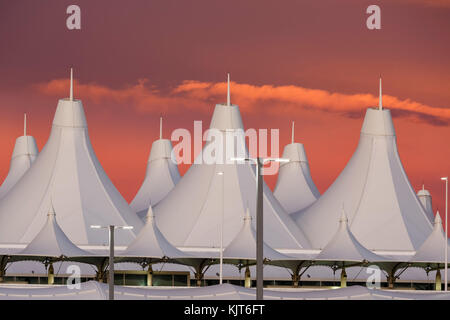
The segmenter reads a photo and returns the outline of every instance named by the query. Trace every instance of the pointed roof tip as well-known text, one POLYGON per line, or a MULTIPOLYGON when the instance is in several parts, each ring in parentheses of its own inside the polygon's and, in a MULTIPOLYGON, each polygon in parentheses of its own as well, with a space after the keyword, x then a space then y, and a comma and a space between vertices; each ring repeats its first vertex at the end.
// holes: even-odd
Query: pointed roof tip
POLYGON ((159 139, 162 139, 162 124, 163 118, 161 115, 160 120, 160 132, 159 139))
POLYGON ((380 73, 379 84, 379 110, 383 110, 382 101, 382 80, 381 75, 380 73))
POLYGON ((70 71, 70 101, 73 101, 73 69, 71 66, 70 71))
POLYGON ((434 221, 434 225, 438 224, 442 224, 442 220, 439 213, 439 210, 437 210, 434 221))
POLYGON ((230 89, 230 73, 227 73, 227 106, 231 106, 230 89))

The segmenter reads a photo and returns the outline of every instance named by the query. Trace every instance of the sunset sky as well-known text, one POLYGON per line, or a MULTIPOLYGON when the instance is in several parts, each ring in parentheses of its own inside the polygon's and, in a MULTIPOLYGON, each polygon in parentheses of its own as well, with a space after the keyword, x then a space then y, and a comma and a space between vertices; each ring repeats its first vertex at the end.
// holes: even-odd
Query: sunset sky
MULTIPOLYGON (((232 79, 232 103, 239 105, 246 128, 279 128, 282 147, 289 142, 291 120, 296 122, 296 141, 305 145, 314 181, 322 194, 339 174, 355 150, 366 107, 377 106, 378 78, 381 73, 383 80, 384 106, 392 110, 401 159, 412 185, 417 191, 423 184, 432 192, 434 208, 444 213, 444 189, 439 177, 450 175, 450 0, 398 0, 380 1, 350 0, 294 1, 238 0, 218 1, 204 0, 188 1, 24 0, 16 1, 0 0, 0 181, 6 177, 15 140, 23 131, 23 112, 29 116, 28 132, 36 138, 40 150, 47 140, 58 99, 69 96, 68 79, 70 65, 75 69, 75 97, 83 100, 93 147, 106 172, 127 201, 131 201, 143 180, 151 142, 159 136, 159 116, 164 115, 164 136, 168 137, 175 128, 193 129, 193 120, 202 120, 207 128, 215 104, 226 100, 226 73, 230 71, 232 79), (373 3, 381 7, 382 30, 367 30, 365 9, 373 3), (67 30, 66 25, 66 7, 75 3, 81 7, 81 30, 67 30)), ((265 179, 272 188, 277 177, 269 177, 265 179)), ((186 172, 187 166, 181 166, 181 173, 186 172)))

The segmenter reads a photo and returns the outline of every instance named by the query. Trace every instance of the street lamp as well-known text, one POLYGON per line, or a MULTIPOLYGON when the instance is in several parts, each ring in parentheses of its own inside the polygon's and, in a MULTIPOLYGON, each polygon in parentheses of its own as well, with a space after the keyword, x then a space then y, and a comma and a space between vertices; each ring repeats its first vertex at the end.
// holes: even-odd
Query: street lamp
POLYGON ((445 205, 445 270, 445 276, 444 274, 445 283, 444 290, 447 291, 448 282, 447 281, 447 273, 448 265, 447 267, 448 261, 448 177, 442 177, 441 180, 445 181, 446 188, 445 205))
POLYGON ((221 221, 220 240, 220 269, 219 273, 220 273, 219 279, 219 283, 222 284, 223 282, 223 233, 224 213, 224 172, 220 171, 222 172, 217 172, 217 175, 221 176, 222 182, 222 214, 221 221))
POLYGON ((89 226, 93 229, 108 229, 109 231, 109 277, 108 281, 109 289, 109 300, 114 300, 114 230, 117 229, 122 229, 129 230, 133 229, 133 226, 118 226, 110 225, 108 226, 94 225, 89 226))
POLYGON ((272 161, 275 162, 289 162, 289 159, 277 158, 261 158, 232 158, 229 160, 240 161, 246 161, 253 162, 256 166, 257 201, 256 206, 256 248, 256 278, 257 282, 256 295, 256 300, 263 300, 263 231, 263 186, 262 167, 267 163, 272 161))

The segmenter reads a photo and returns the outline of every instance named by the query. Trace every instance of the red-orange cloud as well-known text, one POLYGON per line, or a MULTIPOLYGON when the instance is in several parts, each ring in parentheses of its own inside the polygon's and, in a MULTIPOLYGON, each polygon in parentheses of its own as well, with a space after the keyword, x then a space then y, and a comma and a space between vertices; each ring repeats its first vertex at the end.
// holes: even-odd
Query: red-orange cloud
MULTIPOLYGON (((93 83, 85 84, 75 81, 74 85, 76 97, 81 97, 82 100, 90 100, 97 104, 102 103, 115 102, 127 106, 131 106, 139 112, 146 112, 170 114, 176 112, 178 108, 199 110, 207 109, 206 104, 202 103, 193 105, 191 99, 185 98, 180 96, 166 95, 162 94, 155 86, 149 85, 148 79, 139 79, 136 84, 117 89, 110 88, 105 86, 93 83)), ((36 89, 45 94, 59 97, 66 96, 68 92, 69 82, 67 79, 56 79, 48 82, 36 84, 36 89)))
MULTIPOLYGON (((297 115, 305 108, 310 108, 328 112, 337 112, 349 116, 353 113, 360 112, 369 106, 378 106, 378 97, 372 94, 364 93, 347 94, 318 89, 313 89, 292 85, 279 86, 242 84, 232 82, 232 101, 239 104, 243 112, 253 113, 257 112, 272 116, 281 115, 297 115)), ((139 112, 160 113, 171 114, 180 110, 192 110, 209 113, 210 105, 225 98, 226 84, 222 83, 191 81, 184 81, 166 93, 161 92, 158 88, 149 84, 149 79, 140 79, 136 84, 122 88, 116 89, 93 83, 89 84, 75 83, 77 95, 98 103, 106 103, 110 101, 132 107, 139 112)), ((389 95, 383 95, 383 105, 393 110, 398 111, 398 115, 415 117, 433 124, 450 124, 450 108, 438 108, 407 99, 402 99, 389 95)), ((67 93, 68 81, 64 79, 58 79, 36 85, 38 90, 43 93, 49 95, 61 96, 67 93)))

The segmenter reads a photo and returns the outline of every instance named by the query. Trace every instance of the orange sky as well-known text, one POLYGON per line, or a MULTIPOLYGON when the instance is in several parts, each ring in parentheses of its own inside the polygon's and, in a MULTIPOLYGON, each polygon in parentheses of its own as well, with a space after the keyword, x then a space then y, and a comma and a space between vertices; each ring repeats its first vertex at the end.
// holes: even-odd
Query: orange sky
MULTIPOLYGON (((290 141, 290 121, 296 120, 296 141, 305 143, 314 181, 323 193, 344 167, 356 147, 365 109, 377 104, 378 75, 383 74, 384 105, 392 110, 397 134, 400 155, 413 187, 417 190, 424 183, 432 192, 434 207, 443 209, 443 184, 438 178, 449 173, 450 103, 450 6, 448 1, 395 0, 377 1, 382 9, 382 30, 370 31, 365 28, 365 8, 372 3, 366 0, 320 1, 239 1, 215 2, 203 0, 191 3, 168 0, 163 2, 133 1, 124 6, 122 1, 23 1, 0 2, 0 36, 2 43, 0 54, 0 180, 6 176, 15 138, 22 133, 22 114, 27 111, 29 118, 29 132, 36 137, 40 150, 47 140, 57 99, 67 96, 68 66, 74 65, 76 80, 75 95, 84 102, 92 142, 98 157, 109 176, 127 200, 131 200, 143 179, 150 146, 159 133, 159 115, 164 114, 164 135, 179 127, 192 130, 194 120, 204 120, 207 127, 215 104, 225 100, 225 75, 228 70, 232 75, 232 102, 240 106, 246 128, 279 128, 282 146, 290 141), (82 9, 82 31, 68 31, 65 27, 65 8, 75 2, 82 9)), ((273 187, 275 176, 266 181, 273 187)))

